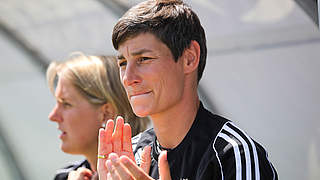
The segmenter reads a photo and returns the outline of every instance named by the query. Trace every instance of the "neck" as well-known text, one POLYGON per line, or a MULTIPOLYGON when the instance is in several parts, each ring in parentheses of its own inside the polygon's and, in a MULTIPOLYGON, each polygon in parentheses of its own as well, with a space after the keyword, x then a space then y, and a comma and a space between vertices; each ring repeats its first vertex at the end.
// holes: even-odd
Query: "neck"
POLYGON ((161 146, 167 148, 171 149, 177 147, 182 141, 190 129, 195 119, 199 106, 200 102, 196 91, 193 96, 185 96, 191 98, 182 98, 182 101, 172 107, 164 112, 163 112, 149 116, 152 119, 155 132, 158 140, 161 146))
POLYGON ((98 146, 96 145, 94 149, 95 150, 90 151, 92 152, 87 152, 85 155, 85 156, 87 159, 90 165, 92 171, 94 172, 96 171, 97 163, 97 154, 98 154, 97 150, 98 146))

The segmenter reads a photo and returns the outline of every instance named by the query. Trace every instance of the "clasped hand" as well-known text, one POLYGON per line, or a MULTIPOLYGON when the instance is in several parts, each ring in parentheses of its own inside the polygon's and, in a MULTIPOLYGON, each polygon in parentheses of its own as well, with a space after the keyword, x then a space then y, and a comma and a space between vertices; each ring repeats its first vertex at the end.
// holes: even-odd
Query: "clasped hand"
MULTIPOLYGON (((132 180, 136 179, 141 180, 149 180, 154 179, 148 175, 149 173, 151 162, 151 146, 146 146, 143 151, 141 157, 142 161, 140 166, 136 165, 132 148, 131 135, 131 128, 129 124, 125 123, 123 117, 117 117, 116 122, 115 129, 113 120, 108 120, 105 129, 101 128, 99 131, 98 156, 103 157, 98 159, 97 169, 99 176, 99 180, 132 180)), ((158 165, 160 177, 161 180, 171 180, 170 172, 169 167, 167 160, 167 155, 166 151, 160 153, 158 165)))

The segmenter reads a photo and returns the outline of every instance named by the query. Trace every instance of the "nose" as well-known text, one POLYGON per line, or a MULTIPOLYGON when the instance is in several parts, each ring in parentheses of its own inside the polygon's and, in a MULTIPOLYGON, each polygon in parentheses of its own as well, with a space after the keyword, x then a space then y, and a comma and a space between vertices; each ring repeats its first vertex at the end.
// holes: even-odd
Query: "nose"
POLYGON ((139 73, 139 69, 135 63, 128 62, 126 68, 121 73, 122 80, 125 87, 132 86, 141 82, 141 79, 139 73))
POLYGON ((50 118, 48 119, 54 122, 61 122, 62 120, 61 116, 60 116, 58 104, 55 105, 55 106, 49 114, 48 118, 50 118))

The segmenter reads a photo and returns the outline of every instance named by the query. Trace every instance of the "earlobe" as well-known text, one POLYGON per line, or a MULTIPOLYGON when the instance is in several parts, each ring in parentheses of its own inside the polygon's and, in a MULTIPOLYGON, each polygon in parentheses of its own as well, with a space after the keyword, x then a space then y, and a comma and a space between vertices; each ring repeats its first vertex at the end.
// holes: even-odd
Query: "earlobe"
POLYGON ((196 70, 197 70, 200 58, 200 46, 197 41, 193 40, 190 42, 190 46, 187 48, 186 49, 184 53, 185 58, 184 59, 184 65, 185 73, 190 73, 196 70))

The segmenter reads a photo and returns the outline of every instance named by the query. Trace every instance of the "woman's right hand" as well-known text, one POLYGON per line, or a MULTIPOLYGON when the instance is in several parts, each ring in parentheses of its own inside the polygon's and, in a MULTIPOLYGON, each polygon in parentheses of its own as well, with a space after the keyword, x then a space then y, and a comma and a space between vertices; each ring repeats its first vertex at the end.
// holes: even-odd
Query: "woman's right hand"
POLYGON ((90 170, 86 168, 82 167, 81 167, 76 170, 70 172, 68 176, 68 180, 88 180, 92 179, 93 175, 93 172, 90 170))

